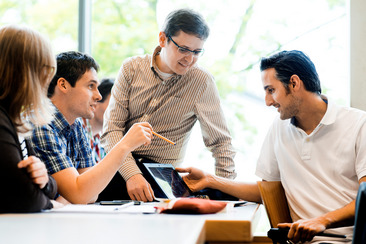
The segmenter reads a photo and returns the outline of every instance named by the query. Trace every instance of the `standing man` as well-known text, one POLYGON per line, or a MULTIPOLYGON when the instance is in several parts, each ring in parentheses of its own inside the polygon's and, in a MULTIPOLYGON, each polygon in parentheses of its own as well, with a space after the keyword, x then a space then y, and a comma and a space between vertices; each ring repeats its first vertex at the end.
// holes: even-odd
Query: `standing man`
POLYGON ((102 137, 102 143, 107 152, 112 149, 133 123, 146 121, 152 125, 156 132, 168 138, 177 144, 174 146, 158 138, 154 139, 149 147, 139 148, 127 157, 115 178, 116 182, 109 198, 130 198, 136 200, 153 201, 153 193, 138 167, 134 157, 145 158, 161 163, 179 165, 183 160, 191 131, 197 120, 200 122, 204 143, 215 159, 215 169, 217 175, 228 178, 235 178, 236 174, 233 160, 235 153, 231 144, 231 137, 226 124, 214 80, 211 74, 196 64, 197 60, 204 52, 203 46, 209 34, 209 28, 201 15, 189 9, 181 9, 172 12, 167 16, 162 30, 159 34, 159 45, 152 55, 148 55, 129 58, 123 63, 113 89, 111 99, 104 118, 104 133, 102 137), (127 187, 128 195, 121 193, 127 187))
POLYGON ((99 83, 97 73, 99 67, 93 58, 88 55, 73 51, 57 54, 57 71, 48 88, 48 95, 56 110, 53 120, 47 125, 37 127, 33 132, 32 141, 36 154, 46 165, 48 171, 54 178, 58 184, 59 201, 83 204, 94 202, 97 198, 99 193, 106 187, 115 174, 128 153, 143 144, 148 145, 152 137, 152 127, 146 122, 133 125, 125 136, 119 140, 106 157, 96 165, 92 158, 92 154, 80 117, 93 119, 97 102, 102 98, 97 88, 99 83))
MULTIPOLYGON (((315 237, 313 241, 325 241, 333 243, 344 242, 351 243, 355 210, 355 201, 360 183, 366 181, 366 113, 356 109, 337 106, 321 94, 320 81, 314 65, 310 59, 303 53, 299 51, 284 51, 270 57, 261 59, 262 82, 266 94, 265 99, 266 105, 275 107, 280 114, 271 127, 265 140, 257 164, 256 175, 267 181, 281 181, 285 191, 293 223, 282 223, 279 227, 290 227, 288 236, 294 243, 312 240, 315 234, 325 231, 331 233, 347 235, 347 239, 329 239, 329 237, 315 237)), ((199 170, 192 168, 177 170, 181 172, 190 172, 184 179, 192 190, 196 191, 206 187, 212 187, 246 200, 260 202, 261 198, 257 184, 248 184, 230 181, 206 174, 199 170)))

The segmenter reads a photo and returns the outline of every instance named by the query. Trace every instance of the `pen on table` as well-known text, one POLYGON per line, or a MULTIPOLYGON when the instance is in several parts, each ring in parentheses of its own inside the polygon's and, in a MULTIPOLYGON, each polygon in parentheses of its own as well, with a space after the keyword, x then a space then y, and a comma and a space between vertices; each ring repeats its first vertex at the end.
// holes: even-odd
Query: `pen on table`
POLYGON ((158 137, 168 142, 169 143, 174 144, 172 145, 176 145, 177 144, 172 141, 168 139, 153 131, 152 132, 153 134, 158 137))
POLYGON ((116 211, 133 205, 136 203, 134 201, 130 201, 132 202, 126 203, 124 204, 119 207, 116 207, 114 210, 116 211))

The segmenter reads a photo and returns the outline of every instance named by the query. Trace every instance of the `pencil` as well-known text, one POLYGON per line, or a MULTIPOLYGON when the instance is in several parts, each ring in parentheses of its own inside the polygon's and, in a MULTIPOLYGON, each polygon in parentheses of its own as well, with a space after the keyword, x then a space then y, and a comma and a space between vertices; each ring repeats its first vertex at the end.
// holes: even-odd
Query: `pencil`
POLYGON ((177 144, 172 141, 164 137, 153 131, 152 132, 153 134, 158 137, 164 140, 169 143, 170 143, 174 145, 175 145, 177 144))

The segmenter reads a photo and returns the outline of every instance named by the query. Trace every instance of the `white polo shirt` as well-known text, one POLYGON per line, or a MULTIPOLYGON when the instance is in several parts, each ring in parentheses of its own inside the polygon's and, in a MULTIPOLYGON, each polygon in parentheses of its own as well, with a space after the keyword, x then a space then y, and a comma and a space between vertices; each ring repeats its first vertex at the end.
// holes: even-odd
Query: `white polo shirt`
MULTIPOLYGON (((359 185, 358 180, 366 175, 366 113, 357 109, 340 107, 328 101, 327 110, 322 120, 313 132, 309 136, 301 129, 293 125, 290 119, 286 120, 276 118, 263 144, 256 168, 256 176, 268 181, 281 181, 285 190, 293 221, 317 217, 326 213, 343 207, 355 199, 359 185)), ((353 227, 335 229, 329 232, 335 232, 352 235, 353 227)))

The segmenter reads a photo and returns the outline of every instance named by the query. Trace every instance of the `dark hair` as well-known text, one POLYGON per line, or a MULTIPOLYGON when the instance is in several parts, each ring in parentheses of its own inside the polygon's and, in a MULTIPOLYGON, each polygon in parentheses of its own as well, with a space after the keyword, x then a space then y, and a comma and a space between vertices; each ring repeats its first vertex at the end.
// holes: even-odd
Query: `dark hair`
POLYGON ((84 73, 93 68, 98 72, 99 66, 93 58, 87 54, 82 53, 74 51, 65 52, 61 53, 56 56, 57 65, 57 69, 56 73, 51 82, 48 89, 48 94, 47 94, 49 98, 53 96, 54 92, 58 79, 63 78, 69 82, 72 87, 74 87, 77 81, 81 78, 84 73))
POLYGON ((99 86, 98 87, 99 92, 102 96, 102 99, 97 102, 103 103, 110 93, 114 83, 113 79, 107 78, 103 78, 99 86))
POLYGON ((209 28, 206 22, 202 16, 197 12, 193 10, 189 9, 177 9, 179 10, 172 11, 166 18, 162 29, 166 36, 173 36, 177 35, 180 30, 188 34, 192 34, 196 36, 202 40, 206 40, 209 35, 209 28))
POLYGON ((274 68, 276 71, 276 78, 281 81, 286 88, 288 88, 291 76, 295 74, 303 81, 306 90, 315 93, 321 94, 321 90, 319 77, 317 72, 315 66, 308 56, 302 52, 297 50, 290 51, 283 51, 275 54, 267 58, 261 58, 260 70, 263 71, 270 68, 274 68))

